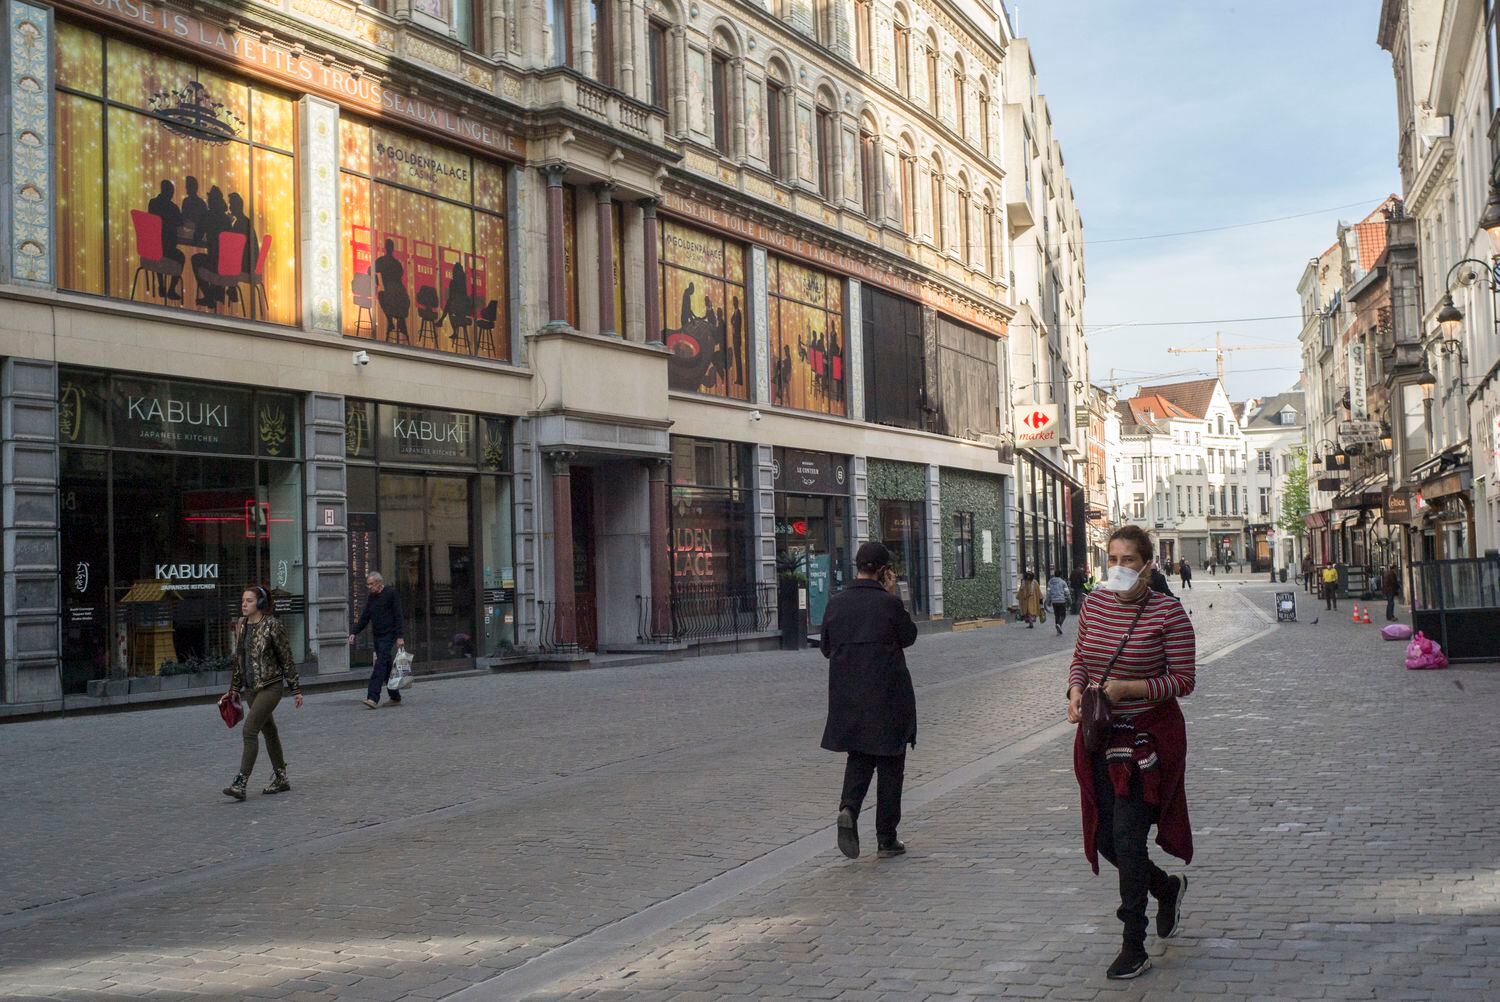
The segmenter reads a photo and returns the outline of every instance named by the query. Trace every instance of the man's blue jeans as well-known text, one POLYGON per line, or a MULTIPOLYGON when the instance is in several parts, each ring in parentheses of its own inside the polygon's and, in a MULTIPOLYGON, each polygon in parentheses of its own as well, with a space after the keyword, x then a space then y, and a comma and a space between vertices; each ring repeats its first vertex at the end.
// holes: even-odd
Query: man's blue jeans
POLYGON ((1388 596, 1387 600, 1386 617, 1387 621, 1392 621, 1396 620, 1395 607, 1396 600, 1395 596, 1388 596))
MULTIPOLYGON (((367 692, 367 698, 372 701, 378 703, 380 699, 380 693, 388 681, 392 668, 392 660, 395 638, 382 638, 376 637, 374 641, 375 652, 374 665, 367 692)), ((389 689, 389 695, 392 702, 398 702, 402 699, 399 691, 389 689)))

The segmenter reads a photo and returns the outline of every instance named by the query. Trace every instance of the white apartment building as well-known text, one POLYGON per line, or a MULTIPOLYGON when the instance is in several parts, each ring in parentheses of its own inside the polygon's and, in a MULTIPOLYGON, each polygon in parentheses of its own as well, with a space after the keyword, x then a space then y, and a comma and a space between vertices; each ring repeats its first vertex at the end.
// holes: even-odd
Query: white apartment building
POLYGON ((1300 463, 1305 452, 1304 395, 1299 388, 1269 398, 1252 401, 1246 409, 1243 424, 1247 464, 1247 485, 1249 510, 1247 518, 1252 564, 1255 571, 1287 569, 1289 577, 1295 573, 1303 557, 1301 533, 1284 533, 1279 524, 1283 511, 1283 500, 1288 474, 1300 463))

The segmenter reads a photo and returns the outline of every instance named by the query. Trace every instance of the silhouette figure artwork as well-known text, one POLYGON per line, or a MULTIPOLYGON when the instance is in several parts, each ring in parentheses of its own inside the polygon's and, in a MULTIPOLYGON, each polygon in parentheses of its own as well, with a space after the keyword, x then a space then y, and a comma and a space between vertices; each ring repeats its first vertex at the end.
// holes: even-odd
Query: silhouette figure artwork
POLYGON ((394 240, 386 239, 383 253, 374 263, 373 268, 378 280, 378 298, 379 304, 386 317, 386 333, 388 341, 396 332, 409 341, 407 322, 411 306, 410 297, 404 281, 404 267, 394 252, 394 240))
POLYGON ((472 302, 467 283, 466 274, 461 264, 454 263, 444 302, 444 314, 438 320, 439 327, 445 317, 449 321, 451 332, 451 340, 456 344, 459 340, 461 331, 467 340, 467 330, 471 322, 472 302))
POLYGON ((743 316, 738 297, 732 297, 733 311, 730 323, 732 334, 732 363, 735 373, 735 381, 737 385, 744 386, 745 382, 743 340, 743 316))
MULTIPOLYGON (((148 202, 147 211, 161 219, 162 256, 166 259, 170 259, 180 264, 184 263, 185 255, 178 245, 183 215, 174 202, 175 187, 170 180, 164 179, 160 182, 159 193, 148 202)), ((179 302, 182 298, 180 272, 172 276, 169 284, 166 276, 158 274, 155 279, 158 297, 179 302)))
POLYGON ((201 277, 205 272, 212 273, 217 271, 219 247, 219 235, 232 229, 233 224, 228 205, 220 188, 215 185, 210 188, 207 198, 205 212, 196 229, 192 243, 205 249, 201 252, 193 254, 192 265, 194 275, 200 276, 197 305, 214 310, 224 299, 224 287, 202 282, 201 277))
POLYGON ((180 229, 187 238, 191 239, 207 209, 205 201, 199 194, 199 183, 197 177, 187 175, 184 179, 185 194, 182 200, 180 229))

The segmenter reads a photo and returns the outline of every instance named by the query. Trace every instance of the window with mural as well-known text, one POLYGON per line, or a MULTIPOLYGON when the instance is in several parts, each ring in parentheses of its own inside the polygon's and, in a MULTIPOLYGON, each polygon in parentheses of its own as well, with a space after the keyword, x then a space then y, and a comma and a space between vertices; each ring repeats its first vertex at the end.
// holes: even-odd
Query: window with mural
POLYGON ((748 401, 751 382, 748 347, 751 336, 745 291, 744 246, 666 219, 661 224, 662 337, 672 354, 668 368, 671 389, 702 393, 748 401))
POLYGON ((674 436, 672 440, 671 489, 671 546, 674 599, 680 615, 695 609, 705 610, 714 599, 732 595, 751 601, 754 586, 752 556, 754 543, 752 533, 750 447, 735 443, 674 436))
POLYGON ((471 356, 509 360, 504 166, 401 133, 347 118, 340 122, 343 268, 348 280, 344 292, 343 325, 346 334, 471 356))
POLYGON ((769 319, 773 400, 777 405, 842 416, 846 413, 845 393, 846 343, 842 312, 844 281, 838 277, 773 255, 768 263, 769 319))
POLYGON ((68 290, 291 325, 298 321, 299 292, 296 271, 296 104, 291 97, 197 64, 59 21, 57 51, 58 202, 57 213, 59 285, 68 290))

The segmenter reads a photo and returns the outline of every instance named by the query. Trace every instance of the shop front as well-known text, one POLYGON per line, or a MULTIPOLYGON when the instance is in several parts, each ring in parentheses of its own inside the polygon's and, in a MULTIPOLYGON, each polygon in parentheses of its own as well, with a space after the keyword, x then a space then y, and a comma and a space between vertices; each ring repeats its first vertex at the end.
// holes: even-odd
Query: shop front
POLYGON ((848 458, 809 450, 776 448, 773 459, 777 568, 780 583, 793 584, 805 592, 804 610, 809 631, 820 629, 828 599, 845 585, 850 573, 849 524, 850 512, 848 458))
POLYGON ((927 467, 916 464, 871 459, 868 464, 870 531, 871 538, 882 542, 890 552, 902 597, 911 613, 919 617, 930 613, 930 590, 928 586, 929 546, 927 527, 927 467))
MULTIPOLYGON (((516 634, 515 574, 509 422, 503 418, 349 399, 345 404, 351 617, 358 618, 367 600, 366 576, 376 570, 399 594, 405 615, 405 642, 422 670, 473 666, 475 659, 501 658, 513 652, 516 634)), ((373 649, 368 631, 357 640, 353 663, 369 665, 373 649)))
POLYGON ((60 530, 63 567, 62 672, 64 693, 102 692, 103 682, 124 681, 133 689, 153 688, 156 678, 228 671, 232 629, 243 588, 258 584, 268 589, 274 610, 286 626, 294 657, 303 661, 307 650, 300 400, 294 395, 242 387, 64 367, 59 370, 60 530))
POLYGON ((1069 509, 1069 495, 1075 485, 1060 471, 1028 452, 1017 455, 1018 495, 1018 554, 1022 571, 1034 571, 1040 579, 1052 570, 1066 577, 1070 571, 1073 527, 1069 509))
MULTIPOLYGON (((745 444, 679 436, 672 437, 670 505, 671 589, 674 638, 697 641, 762 632, 768 629, 775 598, 755 582, 752 447, 745 444)), ((648 610, 640 609, 643 624, 648 610)))

